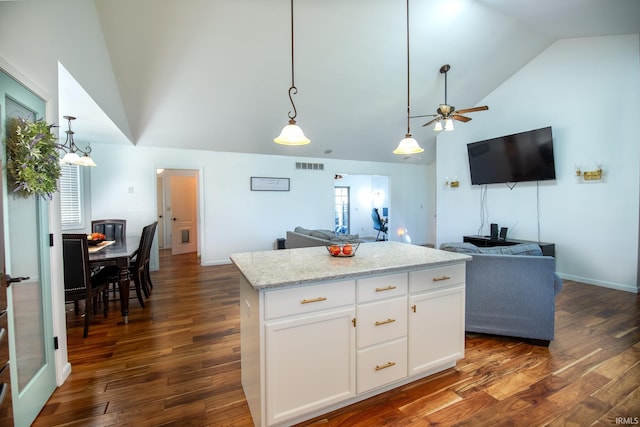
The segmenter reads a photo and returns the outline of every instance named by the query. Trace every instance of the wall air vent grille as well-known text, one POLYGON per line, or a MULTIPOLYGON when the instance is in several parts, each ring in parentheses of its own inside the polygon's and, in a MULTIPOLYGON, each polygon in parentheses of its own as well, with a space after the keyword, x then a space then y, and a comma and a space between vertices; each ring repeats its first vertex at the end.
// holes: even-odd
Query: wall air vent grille
POLYGON ((322 163, 314 163, 300 162, 296 162, 296 169, 309 170, 314 170, 323 171, 324 169, 324 164, 322 163))

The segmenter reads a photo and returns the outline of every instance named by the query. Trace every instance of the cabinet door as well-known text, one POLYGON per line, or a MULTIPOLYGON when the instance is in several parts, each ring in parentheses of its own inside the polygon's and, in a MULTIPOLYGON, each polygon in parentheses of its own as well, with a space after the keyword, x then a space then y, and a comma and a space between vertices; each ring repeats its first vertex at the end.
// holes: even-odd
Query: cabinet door
POLYGON ((266 357, 266 414, 267 424, 279 423, 351 397, 355 395, 355 328, 352 322, 355 316, 355 308, 349 308, 265 323, 266 335, 265 345, 266 357))
POLYGON ((464 325, 465 303, 464 286, 456 286, 456 287, 413 295, 409 299, 409 375, 417 374, 443 364, 455 361, 464 357, 464 325))

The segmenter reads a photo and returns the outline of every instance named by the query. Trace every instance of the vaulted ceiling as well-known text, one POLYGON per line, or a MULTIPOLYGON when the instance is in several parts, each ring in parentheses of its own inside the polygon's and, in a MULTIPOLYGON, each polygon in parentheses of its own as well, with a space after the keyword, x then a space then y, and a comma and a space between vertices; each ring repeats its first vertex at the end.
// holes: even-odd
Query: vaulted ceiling
MULTIPOLYGON (((113 131, 113 124, 72 80, 62 84, 61 97, 65 111, 97 111, 82 129, 83 137, 94 142, 121 143, 149 146, 390 162, 429 163, 435 158, 435 138, 433 129, 420 126, 429 119, 411 119, 411 132, 426 152, 410 156, 397 156, 391 153, 407 130, 406 4, 404 0, 295 0, 295 73, 297 121, 312 142, 306 147, 283 147, 272 142, 287 121, 291 106, 287 93, 291 80, 290 1, 284 0, 95 0, 96 10, 130 129, 113 131)), ((410 0, 410 103, 412 115, 431 114, 444 99, 444 79, 439 70, 444 63, 452 65, 448 75, 448 102, 458 108, 472 107, 556 40, 566 38, 640 33, 640 0, 410 0)), ((493 111, 471 113, 472 121, 457 126, 471 126, 493 111)))

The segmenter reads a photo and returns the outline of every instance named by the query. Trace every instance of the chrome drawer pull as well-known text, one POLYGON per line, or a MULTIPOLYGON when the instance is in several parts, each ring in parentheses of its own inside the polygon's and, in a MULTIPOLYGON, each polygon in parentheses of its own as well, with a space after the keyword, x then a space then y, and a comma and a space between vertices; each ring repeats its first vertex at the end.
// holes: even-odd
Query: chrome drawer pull
POLYGON ((451 279, 451 277, 447 276, 442 276, 440 277, 434 277, 433 280, 434 282, 438 281, 442 281, 451 279))
POLYGON ((378 326, 386 324, 395 322, 397 320, 393 319, 389 318, 389 319, 382 321, 377 321, 375 322, 375 326, 378 326))
POLYGON ((325 301, 328 299, 324 297, 319 297, 317 298, 309 299, 305 299, 300 302, 301 304, 305 304, 317 302, 325 301))
POLYGON ((396 365, 396 363, 394 362, 389 362, 382 366, 376 365, 375 369, 376 371, 380 371, 380 370, 388 368, 396 365))
POLYGON ((376 287, 375 292, 380 292, 390 290, 396 289, 396 286, 392 285, 389 285, 389 286, 382 288, 377 288, 376 287))

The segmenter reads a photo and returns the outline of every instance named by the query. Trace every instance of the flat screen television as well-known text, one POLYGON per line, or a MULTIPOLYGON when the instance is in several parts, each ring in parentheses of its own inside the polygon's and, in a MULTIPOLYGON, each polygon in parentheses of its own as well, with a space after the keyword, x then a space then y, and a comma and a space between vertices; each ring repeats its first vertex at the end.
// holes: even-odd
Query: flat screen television
POLYGON ((547 127, 528 131, 475 142, 467 144, 471 181, 472 185, 477 185, 497 183, 511 183, 527 181, 534 181, 555 180, 555 166, 554 162, 552 128, 547 127))

